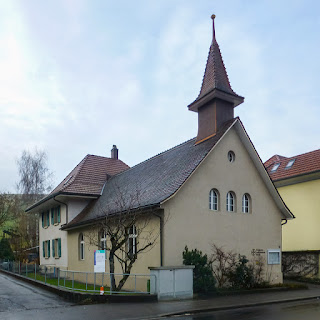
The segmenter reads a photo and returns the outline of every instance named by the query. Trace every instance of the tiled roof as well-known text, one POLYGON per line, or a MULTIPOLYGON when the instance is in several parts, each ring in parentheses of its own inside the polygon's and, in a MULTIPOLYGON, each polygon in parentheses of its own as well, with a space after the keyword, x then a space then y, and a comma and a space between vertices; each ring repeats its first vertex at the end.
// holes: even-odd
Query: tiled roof
POLYGON ((100 195, 108 175, 110 177, 130 168, 130 167, 120 160, 116 159, 92 155, 88 154, 66 177, 52 192, 26 210, 28 211, 49 199, 53 196, 60 193, 67 194, 98 196, 100 195))
POLYGON ((118 159, 104 157, 92 155, 87 155, 67 176, 50 194, 54 194, 58 192, 70 193, 87 194, 100 195, 103 186, 107 178, 107 175, 112 176, 117 174, 129 168, 125 163, 118 159))
POLYGON ((215 136, 199 144, 195 145, 196 137, 179 145, 141 163, 111 178, 105 185, 102 196, 97 200, 91 210, 85 210, 85 214, 81 214, 81 220, 78 216, 65 227, 70 227, 90 221, 102 216, 126 210, 157 205, 171 196, 178 190, 229 128, 237 121, 233 119, 225 123, 215 136))
POLYGON ((214 20, 213 21, 213 37, 208 56, 204 75, 200 92, 196 100, 195 101, 199 100, 210 92, 217 89, 235 96, 239 96, 232 90, 224 64, 220 50, 220 49, 215 37, 214 20))
POLYGON ((264 164, 272 180, 275 181, 281 180, 304 174, 308 174, 313 172, 320 171, 320 149, 295 156, 291 157, 285 157, 276 155, 267 160, 264 164), (295 160, 293 164, 290 168, 285 168, 290 160, 295 160), (277 170, 271 173, 271 171, 275 164, 280 164, 277 170))

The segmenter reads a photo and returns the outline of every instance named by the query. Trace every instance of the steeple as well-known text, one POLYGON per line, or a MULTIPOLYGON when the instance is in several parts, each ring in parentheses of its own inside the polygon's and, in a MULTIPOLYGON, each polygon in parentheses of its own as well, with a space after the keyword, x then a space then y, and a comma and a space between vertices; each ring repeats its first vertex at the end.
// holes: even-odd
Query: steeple
POLYGON ((238 95, 232 90, 216 38, 215 33, 215 27, 214 23, 215 15, 211 16, 213 23, 213 35, 208 57, 205 71, 200 92, 195 101, 191 103, 188 107, 190 111, 198 112, 198 130, 197 143, 207 139, 214 135, 225 121, 231 120, 234 116, 233 109, 244 101, 244 98, 238 95))

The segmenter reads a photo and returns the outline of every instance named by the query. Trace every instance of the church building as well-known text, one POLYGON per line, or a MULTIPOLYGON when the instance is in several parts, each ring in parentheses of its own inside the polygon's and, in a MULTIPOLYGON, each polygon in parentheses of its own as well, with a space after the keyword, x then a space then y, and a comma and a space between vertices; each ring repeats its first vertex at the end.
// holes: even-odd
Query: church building
MULTIPOLYGON (((118 149, 114 145, 110 158, 87 155, 50 194, 26 210, 39 213, 41 265, 52 266, 79 271, 94 271, 94 251, 106 247, 106 264, 105 271, 109 272, 109 260, 112 241, 105 231, 109 224, 123 223, 123 217, 134 217, 139 213, 139 219, 131 223, 130 228, 121 230, 128 233, 128 241, 122 245, 118 252, 119 257, 138 254, 130 273, 149 274, 149 267, 182 265, 182 253, 186 245, 190 250, 197 248, 210 257, 213 245, 246 256, 250 259, 262 259, 265 265, 265 275, 273 283, 282 282, 281 261, 282 224, 293 218, 293 214, 289 211, 273 184, 240 119, 234 116, 234 108, 243 103, 244 98, 236 93, 231 87, 216 38, 213 15, 213 35, 200 92, 197 98, 187 106, 189 110, 198 114, 198 131, 197 136, 130 168, 119 159, 118 149)), ((115 272, 123 272, 116 263, 115 272)))

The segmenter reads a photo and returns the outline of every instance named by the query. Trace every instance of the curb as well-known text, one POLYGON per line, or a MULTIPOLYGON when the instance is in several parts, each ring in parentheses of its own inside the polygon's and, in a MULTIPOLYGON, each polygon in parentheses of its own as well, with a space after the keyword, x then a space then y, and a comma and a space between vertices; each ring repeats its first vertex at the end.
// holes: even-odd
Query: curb
MULTIPOLYGON (((292 302, 299 301, 305 301, 317 299, 320 299, 320 294, 317 295, 308 297, 305 297, 297 298, 278 300, 273 300, 243 304, 236 304, 227 306, 207 307, 208 308, 193 309, 182 311, 163 314, 158 315, 157 318, 179 316, 187 314, 189 315, 203 313, 208 312, 221 311, 237 309, 245 308, 262 306, 264 305, 279 304, 292 302)), ((146 319, 153 319, 149 317, 150 318, 143 318, 146 319)))
POLYGON ((157 302, 157 295, 149 294, 121 295, 122 294, 104 295, 78 292, 74 291, 67 290, 59 287, 46 284, 40 281, 36 280, 8 271, 0 269, 0 273, 6 274, 7 275, 29 283, 35 286, 39 287, 56 294, 66 300, 77 303, 85 302, 92 303, 105 303, 109 302, 116 303, 132 303, 143 302, 141 303, 150 302, 157 302))

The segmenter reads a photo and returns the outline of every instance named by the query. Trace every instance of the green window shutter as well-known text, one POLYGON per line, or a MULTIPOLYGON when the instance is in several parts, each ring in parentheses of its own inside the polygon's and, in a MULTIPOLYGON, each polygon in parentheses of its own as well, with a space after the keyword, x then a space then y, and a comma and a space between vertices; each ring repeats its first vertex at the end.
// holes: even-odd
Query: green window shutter
POLYGON ((43 241, 43 257, 45 257, 45 241, 43 241))
POLYGON ((57 218, 59 224, 61 222, 60 207, 59 205, 57 208, 57 218))
POLYGON ((48 249, 48 257, 50 257, 50 240, 48 240, 48 247, 47 245, 48 249))
POLYGON ((52 243, 52 257, 55 257, 55 241, 53 238, 52 243))
POLYGON ((42 212, 42 228, 44 228, 44 212, 42 212))
POLYGON ((46 213, 47 217, 47 226, 50 226, 50 216, 49 209, 46 213))
POLYGON ((58 241, 58 256, 61 257, 61 238, 59 238, 58 241))
POLYGON ((54 225, 54 208, 52 208, 51 211, 51 224, 54 225))

